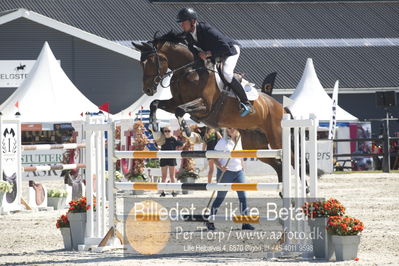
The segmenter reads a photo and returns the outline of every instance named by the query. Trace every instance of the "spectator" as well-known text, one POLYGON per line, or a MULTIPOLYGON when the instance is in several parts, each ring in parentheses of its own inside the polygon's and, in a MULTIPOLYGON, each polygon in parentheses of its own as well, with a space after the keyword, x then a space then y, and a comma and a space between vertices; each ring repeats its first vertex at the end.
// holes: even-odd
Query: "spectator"
MULTIPOLYGON (((161 132, 153 132, 154 139, 160 147, 161 145, 161 150, 176 150, 176 148, 185 144, 181 141, 176 139, 172 134, 171 127, 167 126, 163 128, 162 127, 161 132)), ((176 159, 160 159, 160 163, 162 176, 162 182, 165 183, 169 171, 170 182, 175 184, 175 168, 177 164, 176 159)), ((167 196, 163 190, 160 195, 162 197, 167 196)), ((177 194, 172 190, 172 195, 174 198, 177 194)))
MULTIPOLYGON (((192 133, 189 139, 194 144, 203 144, 203 150, 213 150, 217 143, 222 137, 220 133, 214 129, 209 127, 203 126, 205 127, 199 127, 195 125, 191 127, 192 133)), ((211 183, 214 171, 214 159, 207 159, 208 163, 209 170, 208 171, 208 183, 211 183)), ((185 136, 185 134, 183 131, 183 135, 185 136)))
MULTIPOLYGON (((217 168, 217 179, 219 183, 246 183, 246 179, 244 175, 243 166, 243 162, 242 158, 232 158, 228 159, 215 159, 215 164, 217 168)), ((215 150, 220 151, 225 151, 242 150, 241 142, 239 138, 239 133, 236 129, 232 128, 228 128, 227 133, 228 137, 220 139, 215 147, 215 150)), ((216 215, 218 209, 226 197, 227 191, 218 191, 217 196, 212 205, 210 215, 216 215)), ((237 191, 238 197, 239 198, 241 215, 247 215, 248 213, 246 194, 246 191, 237 191)), ((243 230, 254 230, 254 227, 249 224, 243 224, 242 227, 243 230)), ((208 230, 215 230, 214 224, 208 221, 206 224, 208 230)))

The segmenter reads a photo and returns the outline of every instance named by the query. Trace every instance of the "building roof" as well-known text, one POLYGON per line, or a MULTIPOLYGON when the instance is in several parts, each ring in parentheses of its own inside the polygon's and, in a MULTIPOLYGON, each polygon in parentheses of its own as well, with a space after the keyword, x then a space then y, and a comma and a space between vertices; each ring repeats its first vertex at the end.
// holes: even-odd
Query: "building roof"
POLYGON ((298 83, 307 57, 313 58, 323 87, 332 88, 336 79, 340 79, 341 93, 347 88, 352 92, 366 88, 387 88, 399 87, 399 82, 395 73, 399 73, 399 2, 395 1, 351 2, 300 2, 280 3, 254 2, 250 3, 237 1, 226 3, 189 3, 151 2, 147 0, 87 0, 83 1, 61 0, 43 0, 39 1, 17 0, 2 0, 0 4, 0 11, 18 8, 26 8, 85 31, 122 44, 130 45, 131 40, 150 40, 156 31, 165 32, 171 29, 179 29, 174 17, 179 9, 188 5, 194 7, 199 14, 200 20, 207 21, 231 37, 240 41, 243 47, 237 70, 246 73, 249 79, 259 85, 267 73, 274 71, 279 73, 275 85, 277 89, 294 89, 298 83))
POLYGON ((4 11, 0 13, 0 25, 22 18, 41 24, 84 40, 102 47, 124 55, 130 57, 134 59, 139 60, 140 57, 139 52, 127 48, 127 47, 106 39, 98 36, 94 34, 69 25, 48 17, 32 11, 21 8, 12 10, 4 11))

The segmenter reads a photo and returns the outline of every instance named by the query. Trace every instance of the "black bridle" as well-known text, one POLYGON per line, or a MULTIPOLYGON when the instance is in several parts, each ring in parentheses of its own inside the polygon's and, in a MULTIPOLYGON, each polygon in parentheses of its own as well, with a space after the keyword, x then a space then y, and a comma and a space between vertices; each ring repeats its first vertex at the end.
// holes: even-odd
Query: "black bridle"
MULTIPOLYGON (((182 70, 183 70, 194 65, 199 61, 198 59, 177 68, 173 70, 167 71, 165 74, 161 75, 161 72, 160 57, 156 48, 154 44, 152 47, 152 51, 146 53, 145 55, 145 59, 147 59, 151 56, 155 56, 156 60, 155 59, 156 62, 157 74, 151 75, 154 76, 153 81, 152 88, 156 88, 159 84, 161 87, 165 88, 169 87, 170 83, 166 86, 164 86, 163 81, 166 77, 168 77, 172 75, 176 72, 182 70)), ((143 58, 142 61, 144 61, 143 58)))

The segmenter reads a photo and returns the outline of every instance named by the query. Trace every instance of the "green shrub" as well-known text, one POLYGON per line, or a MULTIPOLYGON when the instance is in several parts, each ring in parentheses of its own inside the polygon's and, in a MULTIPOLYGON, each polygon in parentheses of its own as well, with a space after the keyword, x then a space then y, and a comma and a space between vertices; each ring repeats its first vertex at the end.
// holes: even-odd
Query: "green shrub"
POLYGON ((58 189, 49 189, 47 192, 48 197, 59 198, 65 198, 67 196, 67 192, 66 190, 58 189))

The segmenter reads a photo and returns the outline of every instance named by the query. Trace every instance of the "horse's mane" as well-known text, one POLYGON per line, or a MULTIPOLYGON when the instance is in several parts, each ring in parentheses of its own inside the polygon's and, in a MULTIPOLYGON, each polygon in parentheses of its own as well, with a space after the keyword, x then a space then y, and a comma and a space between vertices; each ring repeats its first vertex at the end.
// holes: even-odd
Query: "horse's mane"
POLYGON ((183 33, 179 33, 173 30, 170 30, 170 31, 161 36, 157 36, 157 33, 155 33, 154 38, 152 42, 153 44, 157 44, 163 42, 168 42, 174 44, 184 44, 185 42, 185 34, 183 33))

